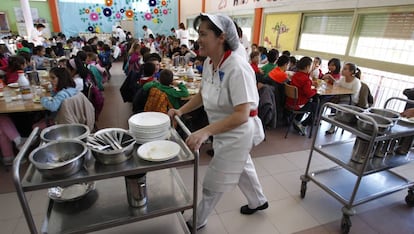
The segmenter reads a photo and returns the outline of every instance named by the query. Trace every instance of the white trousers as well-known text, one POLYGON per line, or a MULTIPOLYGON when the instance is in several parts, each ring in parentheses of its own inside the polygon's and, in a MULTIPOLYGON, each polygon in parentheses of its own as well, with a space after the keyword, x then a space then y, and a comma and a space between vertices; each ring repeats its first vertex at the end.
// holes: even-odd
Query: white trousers
MULTIPOLYGON (((258 179, 254 165, 250 156, 249 156, 246 162, 246 164, 240 176, 238 185, 240 189, 247 199, 249 208, 253 209, 264 204, 267 200, 263 193, 261 185, 258 179)), ((202 194, 202 198, 198 205, 197 210, 197 229, 205 225, 206 225, 208 217, 211 213, 221 198, 224 192, 217 192, 213 191, 203 188, 202 194)), ((192 220, 189 221, 192 223, 192 220)))

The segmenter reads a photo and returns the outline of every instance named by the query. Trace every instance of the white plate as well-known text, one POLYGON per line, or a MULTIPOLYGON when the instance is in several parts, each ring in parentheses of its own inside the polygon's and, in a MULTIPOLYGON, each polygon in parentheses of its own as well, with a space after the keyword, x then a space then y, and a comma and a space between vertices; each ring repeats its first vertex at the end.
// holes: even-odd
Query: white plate
POLYGON ((11 83, 7 85, 9 88, 18 88, 19 86, 19 84, 17 83, 11 83))
POLYGON ((400 120, 406 123, 414 124, 414 117, 407 118, 405 117, 400 117, 400 120))
POLYGON ((130 126, 133 125, 138 126, 141 128, 151 128, 161 126, 169 125, 170 123, 170 119, 168 115, 163 113, 157 112, 144 112, 136 114, 129 118, 128 122, 130 126))
POLYGON ((161 161, 165 161, 173 158, 177 156, 181 150, 180 146, 176 143, 171 141, 164 140, 160 140, 158 141, 154 141, 146 143, 139 147, 137 151, 139 157, 145 160, 150 161, 158 162, 161 161))

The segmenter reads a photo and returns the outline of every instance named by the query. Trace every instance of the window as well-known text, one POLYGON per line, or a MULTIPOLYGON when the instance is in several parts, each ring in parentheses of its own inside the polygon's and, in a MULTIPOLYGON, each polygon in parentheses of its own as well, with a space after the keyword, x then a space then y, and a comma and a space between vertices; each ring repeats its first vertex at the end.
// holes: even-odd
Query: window
POLYGON ((333 15, 305 15, 304 17, 302 31, 300 38, 299 48, 307 50, 331 53, 336 54, 344 55, 345 54, 348 41, 352 26, 352 14, 337 14, 333 15))
POLYGON ((250 42, 251 40, 252 34, 253 16, 232 16, 232 18, 242 30, 243 33, 250 42))
POLYGON ((197 40, 198 38, 198 33, 194 28, 193 26, 194 22, 195 19, 193 18, 191 19, 187 19, 187 28, 189 32, 189 38, 193 40, 197 40))
POLYGON ((392 13, 370 14, 364 14, 359 17, 357 28, 350 52, 350 55, 356 57, 409 65, 414 65, 414 12, 407 13, 392 13))

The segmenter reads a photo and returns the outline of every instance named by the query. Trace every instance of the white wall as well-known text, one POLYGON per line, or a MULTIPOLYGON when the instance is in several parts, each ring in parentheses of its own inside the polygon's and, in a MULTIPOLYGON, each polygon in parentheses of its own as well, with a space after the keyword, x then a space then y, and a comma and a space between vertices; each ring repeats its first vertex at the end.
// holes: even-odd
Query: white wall
POLYGON ((265 12, 292 12, 331 9, 341 9, 358 8, 387 6, 406 5, 412 5, 414 2, 413 0, 262 0, 258 1, 252 0, 206 0, 206 12, 225 12, 233 14, 235 11, 252 9, 257 8, 264 8, 265 12), (238 1, 238 5, 233 4, 238 1))
MULTIPOLYGON (((188 18, 195 18, 195 16, 199 15, 201 11, 202 7, 202 1, 200 0, 181 0, 180 3, 180 10, 181 10, 179 22, 184 22, 186 25, 187 19, 188 18)), ((187 24, 186 27, 189 27, 187 24)), ((177 27, 178 29, 178 24, 177 27)))

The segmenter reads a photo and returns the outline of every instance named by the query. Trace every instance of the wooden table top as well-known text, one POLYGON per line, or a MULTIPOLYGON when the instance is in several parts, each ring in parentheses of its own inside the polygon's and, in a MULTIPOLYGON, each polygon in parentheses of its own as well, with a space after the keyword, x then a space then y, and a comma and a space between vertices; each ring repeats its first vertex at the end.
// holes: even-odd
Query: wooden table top
POLYGON ((16 89, 11 89, 7 87, 3 88, 3 92, 8 90, 13 92, 14 93, 12 101, 7 103, 4 99, 3 95, 1 96, 0 101, 0 113, 10 113, 23 112, 42 111, 47 110, 39 103, 41 102, 35 102, 32 100, 24 100, 20 98, 17 94, 16 89))
POLYGON ((325 89, 318 88, 317 91, 318 94, 322 96, 329 95, 350 95, 354 93, 353 90, 345 88, 338 86, 331 85, 327 85, 325 89))

